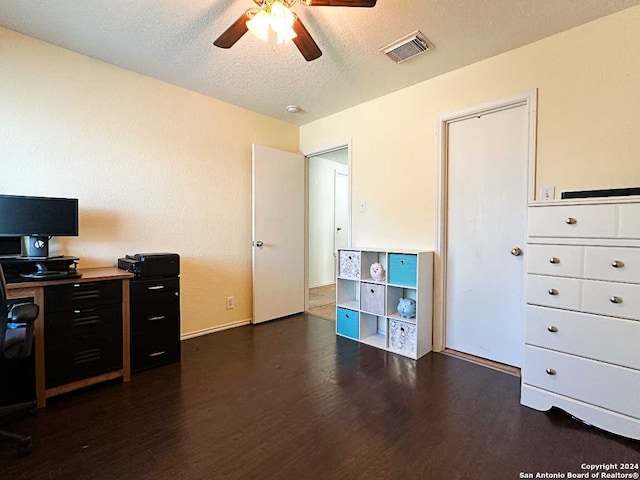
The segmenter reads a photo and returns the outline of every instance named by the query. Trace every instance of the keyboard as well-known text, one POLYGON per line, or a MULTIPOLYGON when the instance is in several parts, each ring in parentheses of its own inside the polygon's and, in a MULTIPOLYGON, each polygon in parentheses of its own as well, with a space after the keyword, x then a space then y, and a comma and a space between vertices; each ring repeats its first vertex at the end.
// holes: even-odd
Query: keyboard
POLYGON ((81 276, 75 272, 59 271, 45 271, 43 272, 36 272, 32 273, 20 274, 20 277, 31 279, 44 279, 42 280, 51 279, 64 277, 75 276, 81 276))

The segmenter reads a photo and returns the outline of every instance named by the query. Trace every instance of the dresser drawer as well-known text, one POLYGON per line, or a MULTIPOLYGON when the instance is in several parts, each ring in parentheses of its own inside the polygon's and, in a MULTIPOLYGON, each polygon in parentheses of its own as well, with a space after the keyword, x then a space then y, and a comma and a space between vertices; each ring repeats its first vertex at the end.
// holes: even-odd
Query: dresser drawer
POLYGON ((359 339, 359 313, 352 310, 341 308, 337 308, 336 332, 341 335, 355 339, 359 339))
POLYGON ((361 253, 358 251, 340 250, 339 263, 339 276, 342 278, 358 280, 361 276, 361 253))
POLYGON ((529 244, 526 251, 527 261, 527 273, 557 276, 578 277, 582 276, 583 264, 584 248, 579 246, 545 245, 529 244))
POLYGON ((533 275, 529 274, 527 277, 527 304, 547 306, 573 310, 578 310, 580 306, 580 292, 581 280, 568 278, 533 275))
POLYGON ((175 309, 170 311, 165 310, 161 312, 159 311, 144 315, 131 315, 130 322, 130 329, 131 333, 139 333, 152 334, 155 332, 162 332, 169 331, 174 332, 175 339, 180 337, 180 319, 179 310, 175 309))
POLYGON ((385 315, 385 286, 380 284, 368 283, 363 282, 360 286, 361 287, 360 300, 360 309, 364 312, 380 315, 385 315))
POLYGON ((569 311, 552 309, 544 307, 527 306, 525 340, 527 344, 546 348, 640 370, 640 356, 637 349, 640 344, 640 322, 569 311))
POLYGON ((603 238, 614 237, 616 230, 616 205, 606 204, 608 205, 553 205, 537 207, 530 207, 528 211, 528 235, 534 237, 564 237, 603 238))
POLYGON ((586 312, 640 320, 640 285, 584 280, 583 283, 583 295, 582 310, 586 312))
POLYGON ((161 295, 131 298, 130 304, 131 320, 132 323, 142 320, 146 320, 151 317, 155 317, 171 315, 179 315, 180 307, 180 300, 172 291, 161 295))
POLYGON ((584 276, 591 279, 616 281, 623 282, 640 283, 640 248, 604 247, 585 247, 585 271, 584 276))
POLYGON ((632 204, 621 204, 619 208, 619 237, 623 238, 640 239, 640 203, 634 203, 632 204))
POLYGON ((112 328, 102 328, 68 338, 66 342, 52 345, 45 341, 45 356, 46 360, 45 377, 46 388, 50 388, 123 368, 122 341, 122 329, 112 328))
POLYGON ((175 296, 177 297, 179 293, 179 278, 168 278, 163 279, 157 279, 145 280, 137 279, 130 282, 130 289, 132 301, 142 297, 145 298, 159 298, 175 296))
POLYGON ((180 343, 179 335, 173 333, 169 334, 165 333, 161 334, 133 334, 131 338, 131 367, 132 371, 138 371, 174 362, 180 361, 181 344, 180 343))
POLYGON ((417 255, 411 254, 401 254, 391 253, 389 256, 388 275, 389 283, 395 285, 412 287, 416 287, 417 279, 417 255))
POLYGON ((122 298, 122 284, 120 280, 112 281, 87 282, 58 285, 45 287, 45 307, 46 313, 91 308, 96 306, 112 304, 121 304, 122 298))
POLYGON ((640 418, 640 372, 631 369, 530 346, 525 346, 522 383, 549 391, 636 418, 640 418))
POLYGON ((105 327, 112 327, 117 329, 121 329, 122 321, 122 309, 119 304, 118 306, 111 306, 81 309, 71 311, 52 313, 45 316, 45 340, 48 346, 54 343, 63 342, 70 338, 105 327))

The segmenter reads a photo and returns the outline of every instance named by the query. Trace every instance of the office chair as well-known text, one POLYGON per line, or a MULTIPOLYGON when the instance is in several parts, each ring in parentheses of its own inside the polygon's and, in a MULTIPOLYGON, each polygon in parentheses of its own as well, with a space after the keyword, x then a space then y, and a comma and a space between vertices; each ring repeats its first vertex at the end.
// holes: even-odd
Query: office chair
MULTIPOLYGON (((33 334, 34 324, 39 312, 38 305, 28 303, 13 305, 10 310, 8 307, 6 283, 1 264, 0 267, 0 360, 9 365, 11 360, 27 358, 31 353, 33 342, 33 334)), ((31 401, 7 406, 0 406, 0 419, 8 418, 21 413, 36 410, 36 401, 31 401)), ((25 454, 30 452, 32 445, 31 437, 0 430, 0 438, 6 438, 16 443, 19 453, 25 454)))

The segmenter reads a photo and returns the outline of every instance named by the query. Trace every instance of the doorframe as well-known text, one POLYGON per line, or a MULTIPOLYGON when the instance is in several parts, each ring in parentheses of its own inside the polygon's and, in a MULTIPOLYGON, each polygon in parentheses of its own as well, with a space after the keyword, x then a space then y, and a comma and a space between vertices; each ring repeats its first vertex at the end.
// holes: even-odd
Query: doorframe
POLYGON ((434 265, 434 297, 433 320, 433 351, 443 351, 446 345, 446 313, 447 241, 448 227, 447 223, 448 201, 448 128, 450 124, 476 116, 489 114, 516 107, 523 106, 527 107, 528 124, 527 175, 527 201, 531 202, 535 200, 536 178, 537 103, 537 89, 533 90, 444 115, 438 118, 437 166, 436 239, 434 265))
POLYGON ((352 245, 352 209, 353 205, 352 198, 352 138, 348 138, 344 141, 330 144, 322 148, 301 152, 305 160, 305 257, 305 282, 304 286, 305 296, 304 302, 305 312, 308 308, 309 292, 309 157, 317 156, 342 149, 347 148, 348 174, 348 202, 349 206, 348 217, 348 236, 347 241, 350 248, 352 245))

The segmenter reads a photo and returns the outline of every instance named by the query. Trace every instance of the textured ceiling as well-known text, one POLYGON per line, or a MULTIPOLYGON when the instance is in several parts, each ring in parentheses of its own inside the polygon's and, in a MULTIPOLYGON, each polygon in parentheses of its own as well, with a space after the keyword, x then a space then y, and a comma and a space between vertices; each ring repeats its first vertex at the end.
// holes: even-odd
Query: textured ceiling
POLYGON ((311 7, 296 5, 294 9, 323 51, 323 57, 307 63, 292 43, 274 49, 248 33, 229 51, 212 46, 212 41, 254 3, 250 0, 0 0, 0 26, 8 28, 128 69, 159 79, 295 124, 303 124, 377 97, 629 7, 640 4, 640 0, 379 0, 375 8, 311 7), (421 30, 435 46, 431 51, 397 66, 377 50, 414 30, 421 30), (304 111, 300 114, 289 114, 284 109, 289 103, 299 105, 304 111))

